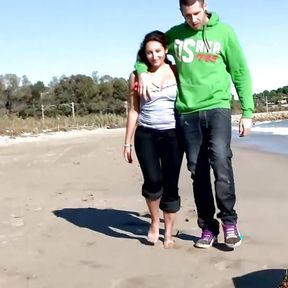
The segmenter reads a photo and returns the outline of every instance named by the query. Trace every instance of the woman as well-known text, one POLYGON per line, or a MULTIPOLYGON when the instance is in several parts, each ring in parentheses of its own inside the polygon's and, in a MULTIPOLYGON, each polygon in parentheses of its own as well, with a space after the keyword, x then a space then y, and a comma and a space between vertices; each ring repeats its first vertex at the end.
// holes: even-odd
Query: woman
POLYGON ((124 158, 128 163, 132 163, 132 143, 134 138, 136 154, 140 165, 144 180, 142 188, 142 195, 145 197, 149 211, 151 215, 151 225, 148 232, 148 242, 153 245, 158 241, 160 221, 159 216, 159 207, 163 212, 165 229, 164 238, 164 248, 170 248, 174 246, 174 241, 172 237, 173 227, 175 221, 176 213, 180 208, 180 198, 178 194, 178 182, 183 153, 181 146, 178 139, 175 127, 175 118, 174 103, 176 98, 177 88, 177 82, 169 61, 167 58, 167 47, 165 35, 159 31, 153 31, 145 36, 138 53, 139 60, 147 64, 153 87, 150 93, 150 99, 147 101, 138 95, 137 90, 137 77, 135 71, 130 75, 129 84, 130 90, 129 101, 129 109, 127 121, 124 149, 124 158))

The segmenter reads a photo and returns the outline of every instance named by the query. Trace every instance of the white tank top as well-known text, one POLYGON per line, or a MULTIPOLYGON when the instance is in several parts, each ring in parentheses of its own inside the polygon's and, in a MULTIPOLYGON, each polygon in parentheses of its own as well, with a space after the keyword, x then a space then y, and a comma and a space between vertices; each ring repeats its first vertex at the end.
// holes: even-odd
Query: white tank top
POLYGON ((145 101, 144 97, 140 97, 140 112, 138 120, 138 125, 159 130, 171 129, 175 128, 175 103, 177 92, 177 84, 175 80, 169 79, 164 82, 163 87, 159 88, 155 85, 150 92, 150 100, 145 101))

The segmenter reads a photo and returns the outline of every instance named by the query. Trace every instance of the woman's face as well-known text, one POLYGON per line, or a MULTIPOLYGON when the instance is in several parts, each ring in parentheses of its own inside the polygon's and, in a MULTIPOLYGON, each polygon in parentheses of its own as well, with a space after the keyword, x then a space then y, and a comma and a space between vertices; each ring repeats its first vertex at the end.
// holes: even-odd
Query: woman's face
POLYGON ((164 62, 166 57, 166 51, 162 44, 160 42, 156 41, 148 41, 145 48, 145 52, 147 59, 151 65, 152 68, 157 68, 161 66, 164 62))

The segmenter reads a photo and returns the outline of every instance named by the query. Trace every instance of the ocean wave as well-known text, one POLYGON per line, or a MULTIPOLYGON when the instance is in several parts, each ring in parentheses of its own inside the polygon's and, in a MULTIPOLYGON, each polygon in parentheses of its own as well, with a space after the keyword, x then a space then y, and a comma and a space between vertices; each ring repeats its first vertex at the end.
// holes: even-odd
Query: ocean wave
MULTIPOLYGON (((288 135, 288 121, 286 120, 277 120, 273 121, 269 121, 259 122, 255 122, 251 129, 251 132, 259 133, 263 133, 273 135, 288 135)), ((232 129, 233 131, 237 131, 238 129, 238 125, 234 124, 233 123, 232 129)))

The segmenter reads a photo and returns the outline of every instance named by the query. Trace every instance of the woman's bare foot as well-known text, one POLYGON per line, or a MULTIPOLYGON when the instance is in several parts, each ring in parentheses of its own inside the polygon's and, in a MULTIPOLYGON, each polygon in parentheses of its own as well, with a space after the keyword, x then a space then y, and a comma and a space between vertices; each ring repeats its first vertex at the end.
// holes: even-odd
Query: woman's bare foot
POLYGON ((153 245, 157 243, 159 239, 159 224, 154 224, 152 223, 149 229, 147 237, 148 242, 153 245))
POLYGON ((165 238, 167 237, 164 238, 163 247, 166 249, 170 249, 175 247, 175 240, 174 240, 171 238, 165 238))
POLYGON ((173 234, 173 230, 176 214, 177 213, 171 213, 165 212, 163 213, 164 217, 164 223, 165 229, 163 246, 167 249, 173 248, 175 245, 175 241, 174 241, 172 236, 173 234))

